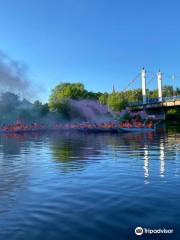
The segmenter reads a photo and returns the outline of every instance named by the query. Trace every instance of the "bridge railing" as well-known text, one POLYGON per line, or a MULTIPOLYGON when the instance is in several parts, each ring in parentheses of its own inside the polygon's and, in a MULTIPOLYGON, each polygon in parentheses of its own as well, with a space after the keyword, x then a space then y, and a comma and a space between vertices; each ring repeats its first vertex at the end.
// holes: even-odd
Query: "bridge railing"
POLYGON ((141 101, 136 102, 132 102, 128 104, 129 107, 140 106, 150 104, 154 104, 162 102, 168 102, 180 100, 180 95, 176 96, 168 97, 163 97, 162 101, 158 101, 160 100, 157 98, 151 98, 147 99, 146 104, 142 104, 144 103, 141 101))
POLYGON ((165 97, 163 99, 164 102, 173 101, 175 101, 180 100, 180 94, 179 96, 165 97))

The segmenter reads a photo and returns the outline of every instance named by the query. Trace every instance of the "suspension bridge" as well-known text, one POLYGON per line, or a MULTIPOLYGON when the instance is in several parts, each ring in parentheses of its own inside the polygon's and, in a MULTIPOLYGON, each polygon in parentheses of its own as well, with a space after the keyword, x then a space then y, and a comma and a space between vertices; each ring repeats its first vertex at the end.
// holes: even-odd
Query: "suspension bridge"
POLYGON ((144 67, 141 71, 141 73, 137 75, 135 79, 132 80, 124 90, 126 90, 130 89, 135 82, 137 80, 141 79, 142 96, 142 100, 140 101, 130 102, 128 105, 129 109, 133 111, 145 110, 148 114, 153 114, 157 117, 155 118, 165 119, 165 114, 167 109, 174 108, 180 108, 180 95, 176 95, 174 89, 175 89, 174 84, 175 76, 173 75, 171 76, 172 82, 172 87, 173 91, 172 96, 166 96, 163 92, 163 75, 161 71, 159 70, 157 74, 152 73, 147 74, 147 73, 144 67), (157 95, 159 95, 155 98, 151 98, 149 95, 148 97, 147 85, 149 85, 155 78, 157 82, 157 95), (149 80, 147 82, 147 75, 151 76, 149 80))

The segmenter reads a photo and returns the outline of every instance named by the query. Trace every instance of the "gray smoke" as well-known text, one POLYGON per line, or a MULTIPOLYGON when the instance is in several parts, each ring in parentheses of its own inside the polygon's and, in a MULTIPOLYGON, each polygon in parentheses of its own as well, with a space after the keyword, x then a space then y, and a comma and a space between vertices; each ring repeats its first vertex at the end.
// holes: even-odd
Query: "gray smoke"
POLYGON ((30 88, 30 82, 27 75, 28 69, 26 65, 18 61, 12 59, 4 53, 1 50, 0 53, 0 91, 9 91, 17 93, 23 96, 29 92, 30 88))

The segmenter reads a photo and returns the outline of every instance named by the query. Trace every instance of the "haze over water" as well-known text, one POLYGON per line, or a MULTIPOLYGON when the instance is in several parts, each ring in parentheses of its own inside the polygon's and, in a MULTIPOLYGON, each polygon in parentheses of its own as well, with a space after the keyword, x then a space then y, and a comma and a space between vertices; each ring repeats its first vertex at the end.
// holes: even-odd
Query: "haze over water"
MULTIPOLYGON (((134 232, 135 227, 140 226, 148 228, 167 228, 174 229, 175 234, 166 236, 162 239, 179 239, 180 230, 180 207, 179 203, 180 195, 180 134, 176 131, 171 132, 161 129, 159 133, 137 134, 101 134, 65 133, 41 135, 36 134, 0 136, 0 239, 23 240, 41 239, 82 240, 136 239, 134 232)), ((153 236, 153 239, 160 239, 165 236, 153 236)), ((137 239, 149 239, 149 236, 144 236, 137 239)))

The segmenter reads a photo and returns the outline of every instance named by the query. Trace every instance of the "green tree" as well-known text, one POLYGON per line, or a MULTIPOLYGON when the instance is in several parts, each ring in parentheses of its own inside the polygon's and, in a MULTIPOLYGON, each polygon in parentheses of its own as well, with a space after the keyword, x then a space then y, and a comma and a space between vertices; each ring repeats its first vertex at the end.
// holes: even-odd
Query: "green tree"
POLYGON ((163 88, 163 96, 165 97, 169 97, 173 96, 173 87, 169 85, 165 85, 163 88))
POLYGON ((33 105, 33 109, 36 114, 44 116, 45 115, 49 113, 49 107, 47 103, 43 104, 38 100, 36 101, 35 101, 33 105))
POLYGON ((108 96, 107 103, 108 107, 112 109, 114 111, 119 111, 126 107, 127 105, 127 100, 125 98, 123 93, 120 93, 117 92, 113 93, 108 96))
POLYGON ((83 99, 96 100, 98 100, 99 94, 100 93, 93 93, 95 92, 85 90, 83 95, 83 99))
POLYGON ((175 94, 178 95, 180 95, 180 88, 178 86, 175 90, 175 94))
POLYGON ((108 95, 108 93, 104 93, 100 95, 98 99, 100 103, 100 104, 105 105, 107 105, 108 95))
POLYGON ((69 99, 75 99, 77 100, 82 98, 85 92, 84 85, 80 83, 62 83, 58 85, 53 89, 49 99, 49 107, 51 111, 57 110, 60 112, 67 103, 69 99))
POLYGON ((121 92, 121 93, 128 103, 133 102, 141 101, 142 97, 142 91, 141 89, 137 89, 135 90, 130 90, 123 92, 121 92))
POLYGON ((149 92, 149 98, 158 98, 158 90, 156 89, 149 92))

